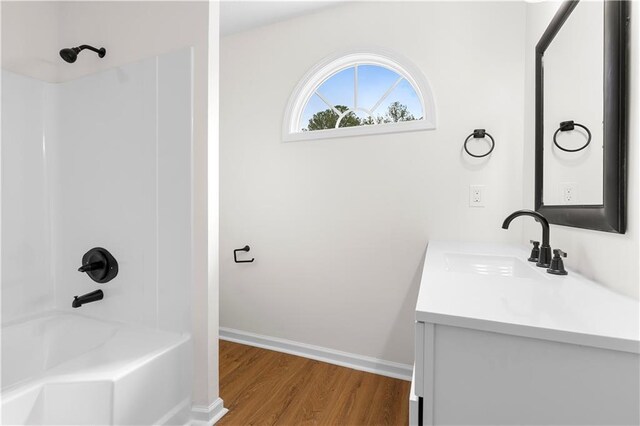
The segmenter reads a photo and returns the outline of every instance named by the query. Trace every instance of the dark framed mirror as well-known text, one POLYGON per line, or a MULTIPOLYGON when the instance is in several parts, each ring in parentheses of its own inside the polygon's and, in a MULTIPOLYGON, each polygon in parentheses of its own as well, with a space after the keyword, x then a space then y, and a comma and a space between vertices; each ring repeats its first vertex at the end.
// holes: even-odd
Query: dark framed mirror
POLYGON ((609 232, 624 233, 626 229, 627 137, 627 85, 629 21, 629 1, 586 1, 570 0, 562 4, 536 46, 535 171, 535 209, 546 217, 550 223, 609 232))

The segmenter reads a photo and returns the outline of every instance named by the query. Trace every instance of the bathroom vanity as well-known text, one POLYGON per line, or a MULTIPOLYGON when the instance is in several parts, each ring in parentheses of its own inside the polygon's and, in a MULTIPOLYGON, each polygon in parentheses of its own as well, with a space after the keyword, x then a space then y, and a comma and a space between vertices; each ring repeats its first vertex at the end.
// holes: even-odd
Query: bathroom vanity
POLYGON ((568 269, 568 276, 551 275, 527 261, 529 254, 523 247, 498 244, 430 242, 427 249, 415 317, 415 362, 410 404, 410 425, 469 424, 640 424, 640 314, 638 302, 613 292, 568 269))

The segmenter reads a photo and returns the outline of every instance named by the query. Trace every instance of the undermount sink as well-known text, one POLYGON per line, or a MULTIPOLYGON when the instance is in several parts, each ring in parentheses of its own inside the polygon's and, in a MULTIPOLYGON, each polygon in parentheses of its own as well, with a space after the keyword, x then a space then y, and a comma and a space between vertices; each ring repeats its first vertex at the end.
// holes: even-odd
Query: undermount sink
POLYGON ((446 269, 451 272, 475 274, 479 275, 539 279, 541 278, 541 274, 530 266, 527 262, 516 257, 508 256, 482 255, 451 253, 445 255, 446 263, 446 269))

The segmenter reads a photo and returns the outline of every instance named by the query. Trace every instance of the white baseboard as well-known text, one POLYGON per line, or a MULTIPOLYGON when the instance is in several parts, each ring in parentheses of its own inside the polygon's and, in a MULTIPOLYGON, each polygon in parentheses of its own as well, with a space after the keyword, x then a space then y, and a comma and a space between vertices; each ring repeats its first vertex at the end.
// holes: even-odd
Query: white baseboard
POLYGON ((304 357, 358 370, 404 380, 411 381, 413 366, 345 352, 273 337, 256 334, 239 330, 221 327, 218 334, 220 339, 304 357))
POLYGON ((223 400, 221 398, 217 398, 213 403, 208 406, 197 406, 195 405, 191 407, 191 426, 212 426, 228 412, 228 409, 224 408, 223 400))

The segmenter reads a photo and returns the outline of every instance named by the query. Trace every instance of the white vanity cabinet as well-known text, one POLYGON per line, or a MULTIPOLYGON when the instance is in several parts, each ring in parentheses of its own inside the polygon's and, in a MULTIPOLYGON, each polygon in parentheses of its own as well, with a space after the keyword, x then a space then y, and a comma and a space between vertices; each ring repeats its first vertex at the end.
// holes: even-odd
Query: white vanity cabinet
POLYGON ((558 425, 562 424, 585 425, 640 424, 640 351, 638 302, 610 291, 571 272, 565 277, 553 276, 525 261, 529 254, 520 248, 502 245, 431 242, 428 248, 416 310, 414 378, 410 403, 410 423, 427 425, 462 424, 513 425, 517 424, 558 425))

